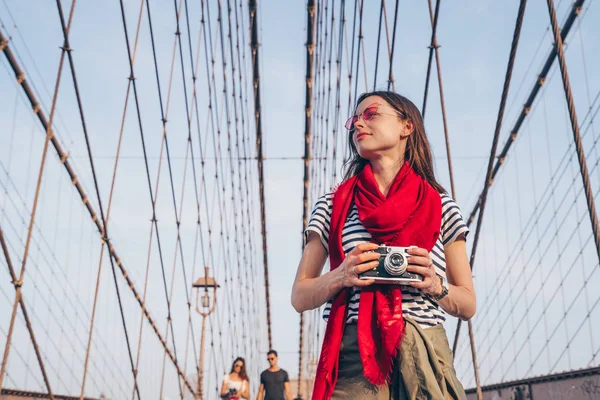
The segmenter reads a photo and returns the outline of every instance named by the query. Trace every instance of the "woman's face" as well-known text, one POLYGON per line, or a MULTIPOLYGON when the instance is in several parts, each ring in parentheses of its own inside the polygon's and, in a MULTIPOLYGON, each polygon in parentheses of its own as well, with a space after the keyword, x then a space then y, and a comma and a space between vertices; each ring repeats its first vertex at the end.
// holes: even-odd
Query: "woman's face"
POLYGON ((384 154, 391 155, 397 157, 404 153, 406 143, 406 139, 412 131, 412 123, 392 107, 382 98, 378 96, 370 96, 363 100, 358 106, 356 110, 356 116, 360 117, 355 119, 354 124, 354 131, 352 138, 354 144, 358 152, 361 157, 370 160, 384 154))
POLYGON ((243 365, 244 365, 242 361, 239 360, 234 363, 234 371, 238 373, 240 373, 242 371, 243 365))

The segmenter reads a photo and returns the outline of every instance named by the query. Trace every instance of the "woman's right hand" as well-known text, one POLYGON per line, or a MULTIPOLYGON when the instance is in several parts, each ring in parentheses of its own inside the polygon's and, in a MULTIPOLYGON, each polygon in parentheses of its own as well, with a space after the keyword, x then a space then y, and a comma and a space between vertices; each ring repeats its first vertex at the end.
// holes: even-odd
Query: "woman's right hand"
POLYGON ((358 275, 366 271, 374 269, 378 266, 380 254, 374 251, 380 246, 373 243, 361 243, 355 247, 352 251, 347 254, 344 260, 337 269, 341 275, 341 279, 344 287, 361 286, 368 286, 374 283, 375 281, 371 279, 367 280, 359 279, 358 275))

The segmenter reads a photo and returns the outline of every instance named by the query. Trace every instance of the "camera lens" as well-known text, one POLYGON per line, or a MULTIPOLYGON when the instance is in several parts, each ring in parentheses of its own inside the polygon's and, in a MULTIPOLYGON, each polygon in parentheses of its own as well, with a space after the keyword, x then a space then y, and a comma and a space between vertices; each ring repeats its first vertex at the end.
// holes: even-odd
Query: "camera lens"
POLYGON ((402 265, 404 261, 404 257, 400 254, 396 253, 390 256, 390 262, 394 267, 398 267, 402 265))
POLYGON ((405 256, 401 253, 396 251, 394 251, 387 255, 384 263, 384 267, 387 272, 391 275, 395 275, 396 276, 401 275, 405 272, 406 268, 406 260, 405 256))

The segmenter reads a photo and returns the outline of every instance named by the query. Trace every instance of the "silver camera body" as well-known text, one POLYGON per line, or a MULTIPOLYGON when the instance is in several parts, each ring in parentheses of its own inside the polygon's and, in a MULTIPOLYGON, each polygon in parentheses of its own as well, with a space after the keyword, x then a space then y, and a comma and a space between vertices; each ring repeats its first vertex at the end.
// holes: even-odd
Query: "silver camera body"
POLYGON ((379 265, 374 269, 359 274, 359 279, 371 280, 375 280, 375 283, 384 284, 395 284, 406 285, 412 282, 419 282, 423 280, 422 276, 418 274, 407 271, 408 263, 408 251, 409 247, 402 247, 381 245, 374 252, 379 253, 379 265))

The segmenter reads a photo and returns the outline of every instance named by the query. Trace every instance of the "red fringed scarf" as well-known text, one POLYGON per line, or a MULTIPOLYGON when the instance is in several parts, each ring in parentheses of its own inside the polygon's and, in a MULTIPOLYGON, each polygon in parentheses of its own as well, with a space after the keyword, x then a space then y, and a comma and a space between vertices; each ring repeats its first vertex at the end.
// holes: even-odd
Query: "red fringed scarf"
MULTIPOLYGON (((441 199, 439 193, 421 177, 405 162, 391 186, 387 198, 380 191, 369 163, 362 172, 341 184, 334 193, 329 238, 329 251, 331 270, 337 268, 345 258, 342 246, 342 231, 352 206, 356 204, 360 220, 365 228, 372 236, 373 243, 407 247, 412 245, 431 250, 438 239, 441 223, 441 199)), ((359 306, 358 331, 358 345, 365 376, 372 384, 381 385, 387 381, 404 332, 404 321, 402 315, 402 295, 399 286, 373 285, 362 289, 359 306)), ((340 345, 344 330, 349 289, 345 288, 334 299, 329 316, 316 376, 313 394, 314 399, 330 399, 337 380, 340 345)))

